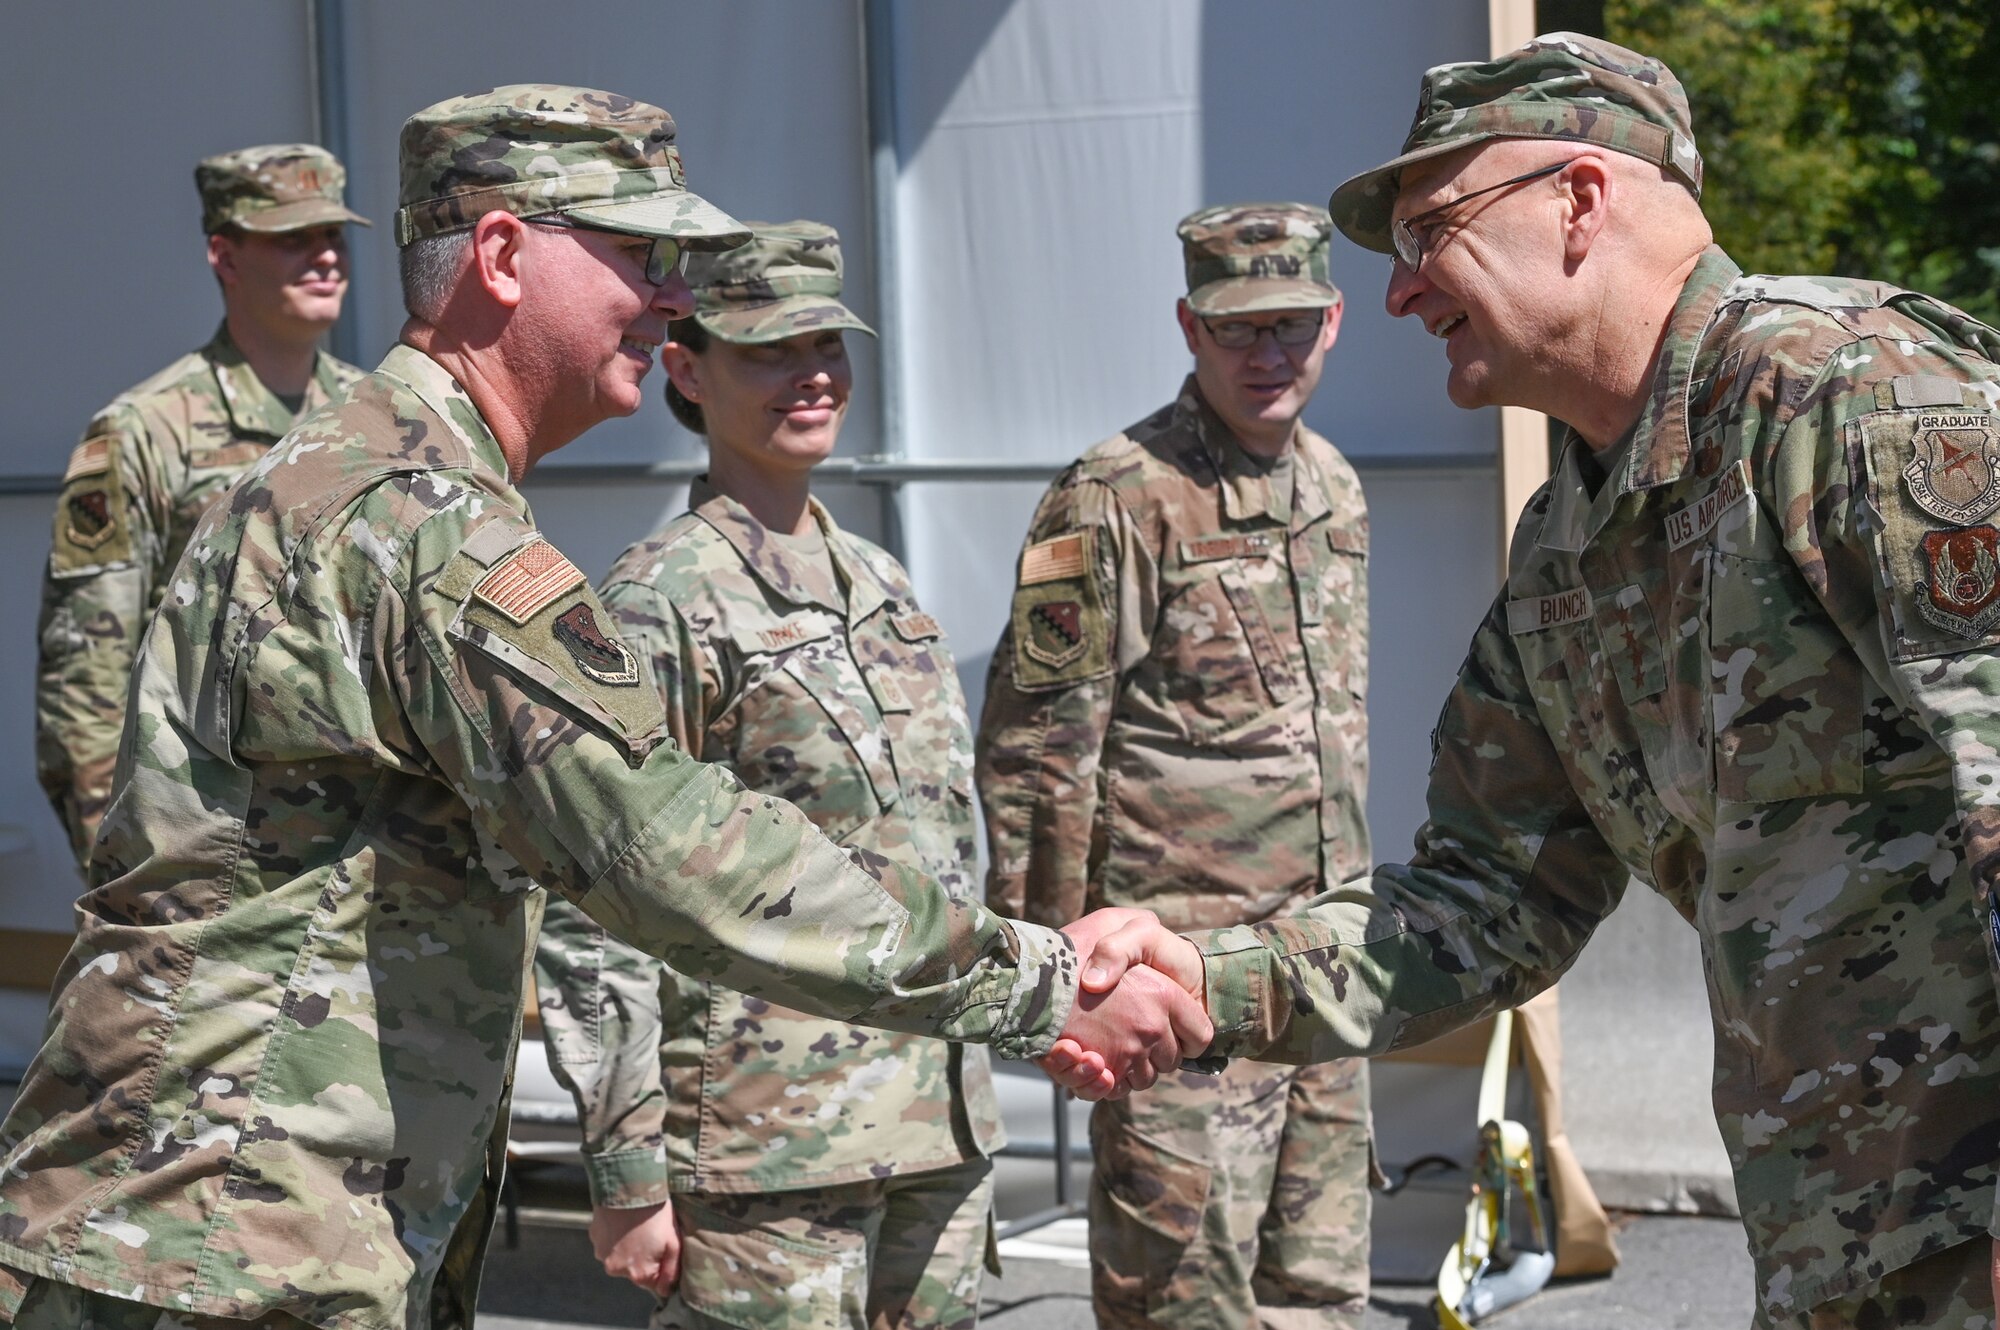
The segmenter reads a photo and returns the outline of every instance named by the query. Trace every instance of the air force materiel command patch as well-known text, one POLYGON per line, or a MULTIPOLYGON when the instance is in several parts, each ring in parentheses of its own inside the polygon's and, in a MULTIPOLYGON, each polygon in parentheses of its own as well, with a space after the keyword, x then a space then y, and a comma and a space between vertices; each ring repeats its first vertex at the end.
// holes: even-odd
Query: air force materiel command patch
POLYGON ((586 580, 583 573, 553 546, 537 534, 489 570, 474 588, 473 595, 517 624, 526 622, 545 606, 586 580))
POLYGON ((1962 525, 1984 519, 2000 507, 2000 431, 1994 417, 1984 412, 1935 412, 1918 416, 1911 444, 1913 455, 1902 473, 1914 501, 1926 511, 1947 522, 1962 525))
POLYGON ((1956 530, 1925 533, 1920 543, 1920 565, 1925 577, 1915 586, 1918 611, 1932 626, 1968 639, 1984 637, 2000 619, 2000 531, 1988 524, 1956 530))

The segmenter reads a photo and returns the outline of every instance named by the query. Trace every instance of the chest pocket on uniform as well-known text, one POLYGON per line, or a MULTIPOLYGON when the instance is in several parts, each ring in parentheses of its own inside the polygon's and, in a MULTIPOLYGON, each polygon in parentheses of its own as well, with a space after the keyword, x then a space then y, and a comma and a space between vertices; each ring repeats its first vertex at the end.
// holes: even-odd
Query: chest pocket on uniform
POLYGON ((749 787, 773 792, 798 806, 830 839, 841 840, 896 803, 900 796, 881 715, 867 682, 849 652, 844 635, 829 616, 802 616, 784 629, 796 643, 773 653, 753 633, 738 646, 767 654, 751 663, 753 673, 740 704, 732 761, 749 787))
POLYGON ((1852 653, 1781 544, 1780 535, 1746 484, 1731 480, 1740 474, 1741 463, 1717 484, 1723 502, 1706 519, 1711 525, 1706 615, 1710 672, 1709 692, 1717 794, 1727 802, 1762 802, 1853 793, 1862 789, 1863 705, 1859 671, 1832 667, 1852 653))
POLYGON ((1181 542, 1172 591, 1162 608, 1154 653, 1167 674, 1161 683, 1196 741, 1227 742, 1232 730, 1260 719, 1300 691, 1264 604, 1266 598, 1288 593, 1286 564, 1276 553, 1276 533, 1226 533, 1181 542))

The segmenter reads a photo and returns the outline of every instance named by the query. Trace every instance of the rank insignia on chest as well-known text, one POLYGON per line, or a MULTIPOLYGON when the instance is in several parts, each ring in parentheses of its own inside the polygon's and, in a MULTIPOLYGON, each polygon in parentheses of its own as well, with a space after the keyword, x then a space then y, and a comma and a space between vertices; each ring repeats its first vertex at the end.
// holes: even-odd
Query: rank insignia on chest
POLYGON ((1921 565, 1928 577, 1916 586, 1917 607, 1924 618, 1934 626, 1971 640, 1984 636, 2000 619, 2000 531, 1987 524, 1953 531, 1925 533, 1920 544, 1921 565))
POLYGON ((1025 649, 1032 658, 1052 668, 1059 668, 1077 659, 1087 646, 1082 626, 1082 607, 1076 600, 1052 600, 1036 604, 1026 615, 1029 631, 1025 649))
POLYGON ((587 602, 581 602, 560 613, 553 621, 552 633, 585 675, 601 683, 616 686, 632 686, 638 684, 638 672, 635 658, 627 647, 615 636, 607 636, 598 625, 593 607, 587 602))
POLYGON ((107 489, 101 487, 80 490, 69 494, 65 501, 68 518, 66 534, 70 542, 83 549, 95 549, 111 538, 116 530, 107 489))
POLYGON ((1913 456, 1902 472, 1912 496, 1923 509, 1944 521, 1959 524, 1980 520, 2000 508, 2000 434, 1991 415, 1984 412, 1938 412, 1919 415, 1912 443, 1913 456))

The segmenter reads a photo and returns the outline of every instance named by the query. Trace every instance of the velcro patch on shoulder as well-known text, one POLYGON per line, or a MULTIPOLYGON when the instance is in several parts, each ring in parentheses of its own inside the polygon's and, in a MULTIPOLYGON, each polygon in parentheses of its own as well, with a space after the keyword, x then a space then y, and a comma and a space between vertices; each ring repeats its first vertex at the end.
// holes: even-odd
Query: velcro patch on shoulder
POLYGON ((525 623, 545 606, 586 580, 581 571, 545 539, 536 536, 491 569, 474 587, 474 596, 516 623, 525 623))
POLYGON ((1892 381, 1891 395, 1894 406, 1901 408, 1943 407, 1957 407, 1964 404, 1964 386, 1959 380, 1937 375, 1898 375, 1892 381))
POLYGON ((1191 564, 1231 558, 1253 558, 1260 559, 1270 557, 1273 545, 1273 535, 1268 532, 1215 533, 1180 542, 1179 550, 1182 564, 1191 564))
POLYGON ((98 436, 84 440, 73 450, 63 476, 63 484, 67 484, 76 479, 105 472, 110 469, 113 440, 108 436, 98 436))
POLYGON ((1509 634, 1517 635, 1565 626, 1588 619, 1593 612, 1593 599, 1587 587, 1576 587, 1541 596, 1509 600, 1507 604, 1509 634))
POLYGON ((1018 585, 1023 587, 1080 576, 1088 570, 1092 546, 1092 532, 1086 529, 1066 533, 1030 546, 1022 553, 1018 585))
POLYGON ((909 643, 934 639, 942 635, 941 626, 932 615, 920 611, 912 611, 892 616, 891 622, 900 637, 909 643))

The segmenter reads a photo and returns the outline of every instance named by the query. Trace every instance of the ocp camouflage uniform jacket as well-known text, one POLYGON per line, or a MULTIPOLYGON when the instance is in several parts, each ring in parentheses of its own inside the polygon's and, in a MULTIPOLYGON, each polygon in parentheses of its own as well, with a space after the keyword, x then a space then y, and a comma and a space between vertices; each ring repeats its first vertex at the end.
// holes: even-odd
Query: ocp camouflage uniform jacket
POLYGON ((1367 516, 1355 472, 1326 440, 1300 425, 1285 456, 1272 465, 1253 459, 1201 399, 1190 376, 1175 403, 1089 451, 1056 480, 1032 518, 1009 621, 996 652, 980 729, 978 784, 987 817, 991 863, 988 896, 998 909, 1056 926, 1102 905, 1150 908, 1177 930, 1267 919, 1367 866, 1366 789, 1367 516))
POLYGON ((1989 1229, 2000 1150, 2000 1024, 1987 956, 1987 908, 2000 842, 2000 429, 1994 414, 2000 335, 1926 296, 1839 278, 1747 277, 1711 248, 1688 280, 1665 336, 1650 400, 1630 436, 1597 460, 1572 436, 1555 475, 1520 519, 1506 588, 1477 634, 1436 731, 1427 820, 1408 866, 1384 866, 1299 916, 1204 939, 1219 1051, 1306 1061, 1414 1044, 1551 985, 1635 877, 1662 893, 1700 933, 1715 1029, 1714 1099, 1768 1314, 1794 1314, 1989 1229))
MULTIPOLYGON (((200 516, 222 491, 292 427, 296 416, 258 378, 222 325, 209 343, 119 396, 94 417, 69 462, 57 507, 40 617, 36 707, 37 775, 68 832, 78 861, 83 865, 108 799, 133 661, 146 624, 200 516)), ((301 412, 317 408, 360 376, 361 371, 328 355, 319 354, 301 412)))
POLYGON ((244 1319, 278 1308, 325 1327, 420 1327, 468 1322, 499 1174, 526 975, 547 887, 681 970, 828 1015, 992 1042, 1014 1057, 1046 1050, 1072 1002, 1074 952, 1060 935, 1000 920, 886 859, 851 860, 791 807, 666 744, 649 666, 622 644, 583 575, 539 536, 494 438, 456 381, 427 356, 400 346, 341 400, 304 421, 204 518, 147 633, 114 796, 79 907, 80 935, 57 979, 50 1032, 0 1132, 0 1266, 164 1306, 244 1319))
MULTIPOLYGON (((970 730, 951 655, 937 621, 917 607, 903 569, 882 549, 840 530, 816 501, 812 506, 845 591, 775 541, 746 507, 697 480, 687 512, 622 555, 601 592, 626 641, 650 659, 665 703, 667 734, 691 756, 727 765, 751 789, 789 799, 837 845, 934 876, 955 897, 975 902, 970 730)), ((539 953, 543 1021, 558 1073, 576 1093, 596 1201, 629 1206, 662 1199, 669 1177, 675 1190, 768 1192, 880 1178, 947 1166, 994 1150, 1004 1142, 985 1049, 832 1022, 680 973, 614 941, 577 911, 551 909, 539 953)))

